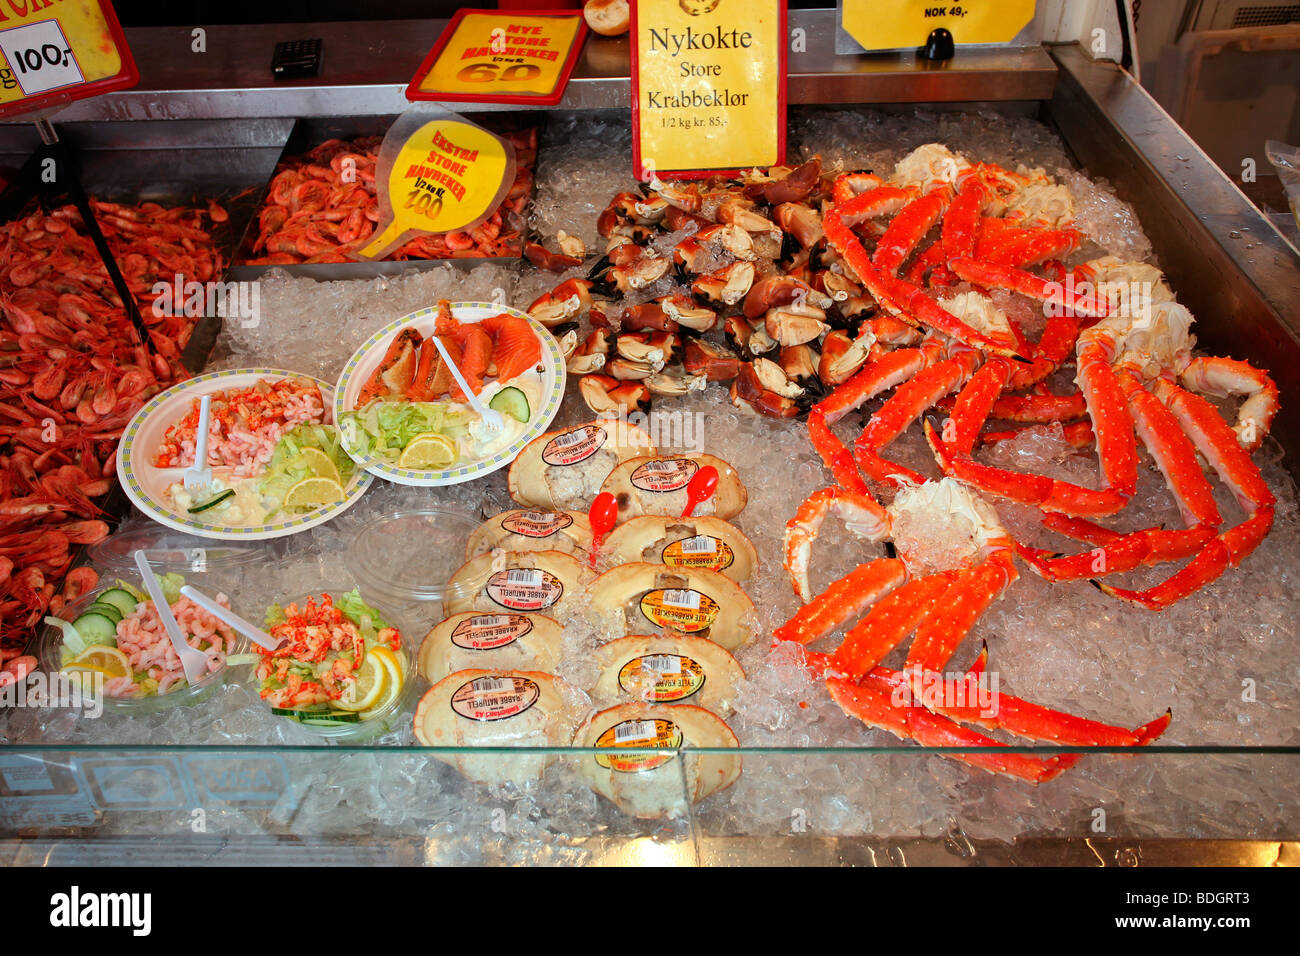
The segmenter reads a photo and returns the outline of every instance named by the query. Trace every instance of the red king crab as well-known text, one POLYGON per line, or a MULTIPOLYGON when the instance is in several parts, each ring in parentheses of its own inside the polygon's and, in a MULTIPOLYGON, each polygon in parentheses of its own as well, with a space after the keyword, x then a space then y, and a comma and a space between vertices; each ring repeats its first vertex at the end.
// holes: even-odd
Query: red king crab
MULTIPOLYGON (((1143 607, 1159 610, 1197 590, 1249 555, 1272 527, 1274 500, 1251 459, 1277 410, 1277 389, 1264 372, 1230 358, 1192 357, 1191 314, 1175 303, 1153 267, 1104 258, 1068 270, 1058 259, 1078 249, 1082 236, 1073 226, 1073 198, 1041 172, 973 164, 933 143, 905 157, 888 181, 860 172, 839 176, 822 221, 834 266, 861 283, 887 314, 859 335, 869 358, 859 371, 812 408, 807 419, 812 443, 840 486, 814 494, 787 527, 787 557, 796 592, 807 602, 807 548, 828 508, 836 510, 874 541, 890 535, 891 517, 870 496, 868 483, 900 491, 904 509, 933 485, 927 506, 963 516, 980 529, 963 568, 915 578, 904 561, 887 559, 863 565, 806 605, 776 635, 809 644, 870 607, 834 656, 812 656, 814 666, 827 665, 832 694, 848 713, 923 742, 973 743, 979 737, 944 719, 943 709, 890 704, 886 690, 918 689, 922 675, 937 675, 981 612, 1015 579, 1014 554, 1049 580, 1098 576, 1161 562, 1192 559, 1164 583, 1140 593, 1100 584, 1107 593, 1143 607), (980 431, 988 417, 1031 423, 1088 418, 1066 428, 1073 444, 1098 448, 1100 488, 995 468, 974 459, 975 445, 1006 436, 980 431), (1121 512, 1136 491, 1139 438, 1164 475, 1188 527, 1121 534, 1092 521, 1121 512), (1093 551, 1062 557, 1015 543, 1002 531, 989 507, 956 483, 1043 510, 1045 527, 1092 545, 1093 551), (952 411, 941 431, 926 421, 926 434, 945 479, 937 484, 883 455, 889 443, 936 404, 952 411), (1042 302, 1048 320, 1037 343, 986 293, 993 288, 1042 302), (870 418, 850 451, 830 429, 838 419, 891 388, 894 392, 870 418), (1226 530, 1197 453, 1236 496, 1246 518, 1226 530), (903 676, 879 669, 878 661, 914 628, 917 632, 903 676), (1074 353, 1079 392, 1055 396, 1042 385, 1074 353), (1243 398, 1233 427, 1199 393, 1243 398), (972 284, 968 292, 949 288, 960 280, 972 284)), ((1167 716, 1132 732, 1034 707, 1005 697, 995 726, 1022 736, 1081 744, 1131 745, 1151 742, 1168 724, 1167 716)), ((968 755, 971 763, 1043 780, 1073 761, 1032 763, 968 755)), ((975 714, 946 712, 956 720, 975 720, 975 714)))

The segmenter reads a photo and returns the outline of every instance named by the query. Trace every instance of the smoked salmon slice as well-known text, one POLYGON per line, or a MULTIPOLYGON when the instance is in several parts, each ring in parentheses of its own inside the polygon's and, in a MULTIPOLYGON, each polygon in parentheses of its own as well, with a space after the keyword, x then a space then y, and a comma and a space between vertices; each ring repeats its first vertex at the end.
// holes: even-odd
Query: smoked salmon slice
POLYGON ((491 336, 493 343, 491 359, 496 368, 497 380, 507 382, 541 363, 541 344, 529 323, 520 317, 506 314, 483 318, 479 324, 491 336))

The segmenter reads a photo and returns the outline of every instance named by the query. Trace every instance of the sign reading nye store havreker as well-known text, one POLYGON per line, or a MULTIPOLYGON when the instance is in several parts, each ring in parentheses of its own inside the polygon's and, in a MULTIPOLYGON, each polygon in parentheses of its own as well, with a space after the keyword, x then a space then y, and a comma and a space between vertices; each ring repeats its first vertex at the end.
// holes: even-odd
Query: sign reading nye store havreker
POLYGON ((637 177, 704 175, 779 164, 785 159, 786 4, 772 0, 637 0, 632 5, 631 55, 632 59, 634 163, 637 177))

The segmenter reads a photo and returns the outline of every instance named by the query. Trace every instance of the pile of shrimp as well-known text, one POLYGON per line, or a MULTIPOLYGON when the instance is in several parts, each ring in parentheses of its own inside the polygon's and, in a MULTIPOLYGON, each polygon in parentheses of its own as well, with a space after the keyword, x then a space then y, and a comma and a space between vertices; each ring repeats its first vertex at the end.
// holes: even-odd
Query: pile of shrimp
MULTIPOLYGON (((153 601, 139 603, 135 610, 120 621, 117 627, 117 646, 128 658, 134 675, 144 674, 157 682, 157 695, 166 694, 176 682, 185 680, 184 671, 153 601)), ((188 643, 208 655, 208 673, 219 671, 236 640, 233 630, 186 597, 181 597, 170 607, 188 643)), ((141 696, 145 692, 133 677, 111 679, 105 683, 105 694, 114 697, 141 696)), ((215 600, 224 607, 229 607, 229 601, 225 594, 218 594, 215 600)))

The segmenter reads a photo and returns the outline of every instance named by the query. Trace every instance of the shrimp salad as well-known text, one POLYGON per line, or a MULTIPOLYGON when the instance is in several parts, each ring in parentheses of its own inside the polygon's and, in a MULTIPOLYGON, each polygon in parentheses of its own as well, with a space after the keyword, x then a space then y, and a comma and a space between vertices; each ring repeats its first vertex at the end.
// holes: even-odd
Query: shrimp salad
MULTIPOLYGON (((63 631, 58 660, 64 674, 102 678, 104 696, 115 698, 137 698, 165 695, 188 685, 182 665, 153 601, 132 585, 120 580, 115 587, 101 591, 73 622, 46 618, 63 631)), ((170 574, 159 577, 163 593, 187 643, 207 655, 207 674, 215 674, 225 667, 238 639, 232 629, 178 591, 185 581, 180 575, 170 574)), ((215 600, 224 607, 231 606, 225 594, 217 594, 215 600)))
MULTIPOLYGON (((261 526, 282 513, 299 514, 343 500, 345 487, 355 473, 354 463, 342 449, 336 427, 326 423, 328 415, 318 383, 308 377, 293 377, 274 381, 260 380, 250 387, 211 392, 207 461, 213 472, 210 486, 198 491, 187 490, 180 479, 167 485, 165 495, 176 510, 201 523, 243 527, 261 526)), ((168 428, 152 463, 158 468, 178 469, 194 465, 200 402, 195 396, 186 415, 168 428)))
MULTIPOLYGON (((259 474, 269 462, 282 435, 292 427, 307 423, 320 424, 325 422, 325 405, 318 385, 311 378, 297 377, 271 382, 263 380, 247 388, 220 390, 212 393, 208 437, 207 464, 228 469, 232 478, 247 478, 259 474)), ((200 406, 199 398, 195 397, 187 414, 168 429, 152 463, 159 468, 183 468, 194 464, 200 406)))

